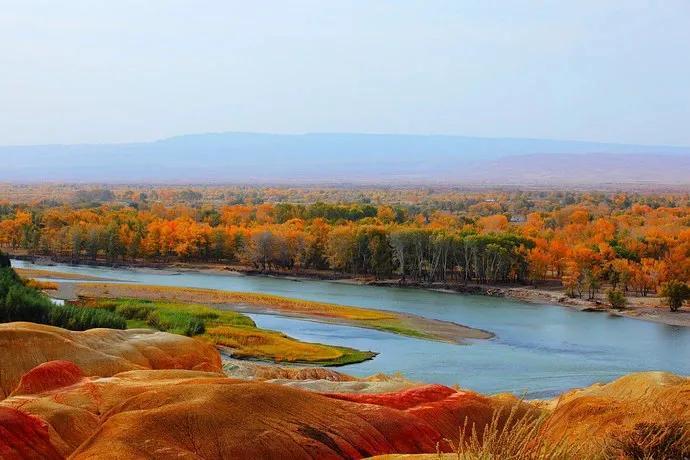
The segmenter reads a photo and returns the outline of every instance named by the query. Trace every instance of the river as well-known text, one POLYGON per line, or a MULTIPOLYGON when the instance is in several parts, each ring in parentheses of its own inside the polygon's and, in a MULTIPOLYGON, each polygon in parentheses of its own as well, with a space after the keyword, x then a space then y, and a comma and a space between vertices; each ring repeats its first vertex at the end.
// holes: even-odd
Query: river
POLYGON ((425 290, 364 286, 312 280, 296 281, 271 277, 223 275, 201 272, 182 272, 60 265, 46 266, 13 260, 13 266, 90 275, 146 284, 207 288, 234 291, 259 292, 318 301, 406 312, 488 330, 496 334, 495 339, 473 341, 463 346, 414 339, 377 331, 269 315, 251 315, 260 327, 282 331, 298 339, 347 346, 380 353, 374 360, 339 368, 358 377, 378 373, 401 373, 411 379, 449 385, 457 384, 484 393, 510 392, 532 398, 553 396, 567 389, 608 381, 630 372, 648 370, 663 370, 685 375, 690 374, 690 328, 671 326, 597 313, 581 312, 559 306, 530 304, 509 299, 435 292, 425 290))

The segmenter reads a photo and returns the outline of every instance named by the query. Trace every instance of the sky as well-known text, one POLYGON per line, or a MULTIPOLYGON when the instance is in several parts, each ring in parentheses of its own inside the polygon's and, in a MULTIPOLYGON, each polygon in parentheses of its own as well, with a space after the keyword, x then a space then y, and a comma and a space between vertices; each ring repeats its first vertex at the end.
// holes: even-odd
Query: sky
POLYGON ((590 0, 564 1, 360 0, 264 0, 240 1, 116 0, 108 1, 0 0, 0 144, 89 143, 144 141, 189 133, 236 131, 288 133, 325 132, 402 133, 566 139, 649 144, 690 145, 690 1, 590 0))

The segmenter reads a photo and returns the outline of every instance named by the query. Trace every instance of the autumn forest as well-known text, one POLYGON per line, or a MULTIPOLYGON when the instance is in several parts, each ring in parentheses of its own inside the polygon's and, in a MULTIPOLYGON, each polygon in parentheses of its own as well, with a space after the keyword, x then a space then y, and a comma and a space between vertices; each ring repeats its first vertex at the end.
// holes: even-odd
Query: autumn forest
POLYGON ((690 282, 690 198, 687 194, 554 191, 465 191, 457 189, 256 188, 244 187, 71 189, 29 188, 12 190, 13 200, 0 203, 0 246, 10 253, 43 256, 72 263, 97 262, 109 264, 191 262, 245 266, 261 272, 315 272, 381 279, 398 279, 400 283, 560 283, 568 296, 592 298, 603 289, 619 291, 625 295, 644 296, 658 292, 666 282, 690 282))

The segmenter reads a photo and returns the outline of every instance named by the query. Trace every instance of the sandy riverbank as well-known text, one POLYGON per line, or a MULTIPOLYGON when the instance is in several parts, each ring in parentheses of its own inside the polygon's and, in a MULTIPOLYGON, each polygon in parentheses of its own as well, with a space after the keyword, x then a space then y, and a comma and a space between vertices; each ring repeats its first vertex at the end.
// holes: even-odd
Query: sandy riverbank
POLYGON ((676 312, 671 312, 669 308, 664 304, 663 299, 652 295, 645 297, 627 296, 628 304, 625 309, 619 310, 609 308, 605 296, 605 292, 601 292, 592 300, 584 298, 572 298, 566 295, 563 289, 551 287, 545 288, 526 285, 522 286, 510 285, 483 285, 471 283, 466 284, 433 283, 429 284, 415 283, 401 284, 399 280, 379 280, 371 281, 350 279, 332 281, 338 283, 367 285, 413 289, 423 289, 455 295, 460 294, 503 297, 540 305, 558 305, 574 309, 578 311, 593 312, 654 322, 673 326, 690 327, 690 307, 685 306, 676 312))
POLYGON ((257 293, 235 292, 208 289, 123 283, 77 282, 58 282, 59 290, 52 296, 68 300, 80 297, 103 298, 138 298, 152 300, 164 300, 199 303, 217 308, 247 313, 271 314, 328 323, 372 329, 416 338, 460 344, 469 339, 488 339, 495 337, 493 333, 448 321, 443 321, 405 313, 310 301, 257 293))
MULTIPOLYGON (((628 297, 628 307, 623 310, 615 310, 607 308, 603 292, 593 301, 582 298, 569 298, 561 288, 545 288, 529 286, 486 285, 453 283, 411 283, 401 284, 398 279, 376 280, 361 278, 353 278, 344 274, 314 270, 298 272, 276 272, 264 273, 248 267, 214 264, 186 263, 178 262, 173 264, 153 263, 137 263, 121 267, 144 272, 150 271, 174 273, 201 273, 222 276, 265 276, 291 280, 298 282, 302 280, 319 280, 345 284, 368 285, 417 289, 425 289, 455 294, 468 294, 504 297, 536 304, 553 304, 575 309, 579 311, 592 311, 675 326, 690 327, 690 308, 686 306, 677 312, 671 312, 658 297, 628 297)), ((59 271, 21 269, 30 277, 28 272, 32 270, 42 278, 58 278, 59 271)), ((93 261, 86 265, 109 266, 99 261, 93 261)), ((74 279, 88 280, 78 275, 74 279)))
POLYGON ((671 312, 669 308, 662 303, 662 299, 655 297, 629 297, 627 308, 620 310, 608 308, 602 294, 593 300, 589 300, 582 298, 570 298, 561 291, 557 290, 541 289, 533 287, 494 287, 485 287, 484 295, 500 296, 538 304, 555 304, 582 311, 594 312, 660 323, 672 326, 690 327, 690 310, 687 306, 676 312, 671 312))

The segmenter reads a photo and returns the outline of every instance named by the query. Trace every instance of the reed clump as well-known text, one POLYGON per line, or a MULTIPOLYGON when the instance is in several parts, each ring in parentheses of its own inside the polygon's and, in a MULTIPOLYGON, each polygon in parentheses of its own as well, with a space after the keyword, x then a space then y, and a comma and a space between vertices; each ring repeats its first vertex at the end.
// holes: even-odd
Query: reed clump
POLYGON ((549 417, 550 413, 520 401, 505 409, 500 409, 495 412, 490 422, 483 426, 471 425, 466 418, 465 423, 460 427, 458 440, 444 440, 450 447, 452 454, 441 454, 439 445, 439 458, 448 459, 456 458, 460 460, 567 460, 587 458, 592 458, 582 448, 563 439, 555 443, 543 435, 545 424, 549 417))

